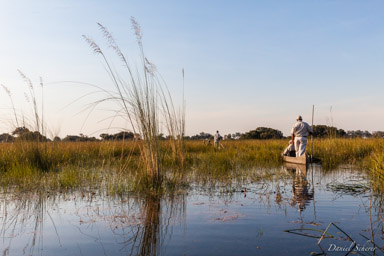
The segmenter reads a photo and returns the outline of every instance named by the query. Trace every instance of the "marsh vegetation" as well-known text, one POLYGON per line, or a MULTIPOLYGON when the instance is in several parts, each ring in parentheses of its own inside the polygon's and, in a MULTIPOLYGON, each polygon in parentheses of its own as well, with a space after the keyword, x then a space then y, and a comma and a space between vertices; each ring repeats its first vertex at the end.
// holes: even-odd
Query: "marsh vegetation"
MULTIPOLYGON (((219 149, 202 141, 185 140, 185 112, 184 97, 180 108, 175 107, 171 94, 144 51, 140 25, 132 19, 140 54, 138 65, 133 65, 122 52, 109 31, 103 25, 97 24, 109 47, 123 64, 123 70, 117 71, 101 47, 87 35, 83 37, 94 52, 101 57, 114 87, 113 91, 94 86, 104 97, 91 104, 91 108, 108 101, 116 104, 114 115, 123 118, 132 128, 129 134, 122 132, 123 140, 113 140, 105 133, 102 141, 47 141, 43 105, 38 106, 33 84, 24 74, 19 72, 28 85, 32 115, 30 129, 26 129, 21 117, 14 106, 11 93, 3 86, 10 98, 16 126, 21 127, 8 142, 0 144, 0 217, 2 221, 3 255, 9 255, 13 252, 32 255, 55 251, 59 247, 63 254, 83 255, 82 249, 93 255, 157 255, 169 253, 174 255, 212 253, 223 255, 230 253, 234 245, 239 249, 238 254, 254 254, 262 247, 265 255, 277 251, 273 242, 279 237, 285 246, 301 244, 302 240, 287 236, 283 231, 293 227, 301 232, 312 230, 308 226, 322 226, 315 232, 324 230, 327 224, 334 221, 328 213, 329 205, 320 200, 320 221, 318 217, 314 198, 318 193, 341 204, 334 209, 348 207, 354 212, 362 200, 365 213, 355 218, 364 224, 363 228, 353 220, 343 225, 356 225, 352 232, 368 227, 370 239, 382 235, 382 195, 384 191, 384 139, 340 138, 331 133, 311 141, 307 151, 317 163, 311 166, 311 180, 306 169, 282 167, 281 153, 288 144, 280 131, 268 128, 257 129, 246 134, 239 140, 223 140, 219 149), (44 245, 46 234, 57 238, 58 246, 44 245), (195 228, 187 239, 187 224, 195 228), (80 232, 76 232, 60 221, 64 220, 80 232), (338 199, 340 194, 348 198, 346 202, 338 199), (168 138, 162 139, 161 131, 166 131, 168 138), (86 244, 78 244, 81 239, 88 239, 86 244), (239 220, 241 225, 227 224, 239 220), (62 241, 66 241, 70 246, 63 246, 62 241), (194 246, 195 240, 202 247, 194 246), (310 218, 303 212, 311 212, 310 218), (76 233, 76 239, 70 236, 76 233)), ((291 248, 294 253, 302 253, 314 248, 308 244, 291 248)), ((340 241, 347 238, 338 236, 340 241)))
MULTIPOLYGON (((126 141, 76 142, 40 142, 39 146, 34 142, 20 141, 0 144, 0 170, 2 177, 0 183, 3 189, 10 187, 16 187, 21 190, 52 190, 59 191, 71 189, 98 188, 104 188, 113 193, 125 193, 150 191, 154 189, 147 175, 147 165, 143 159, 139 141, 130 140, 126 141)), ((200 141, 185 141, 184 163, 182 167, 172 151, 172 141, 158 141, 158 163, 162 168, 162 183, 159 189, 163 191, 168 190, 172 191, 188 187, 192 183, 196 182, 211 183, 215 180, 240 181, 246 176, 253 176, 256 180, 267 174, 261 171, 259 176, 254 170, 270 169, 277 168, 281 165, 281 153, 287 144, 286 140, 231 140, 221 142, 224 148, 218 149, 205 145, 200 141)), ((330 170, 342 165, 352 165, 371 174, 374 181, 379 188, 382 181, 384 139, 320 139, 314 141, 314 159, 320 160, 324 170, 330 170)))

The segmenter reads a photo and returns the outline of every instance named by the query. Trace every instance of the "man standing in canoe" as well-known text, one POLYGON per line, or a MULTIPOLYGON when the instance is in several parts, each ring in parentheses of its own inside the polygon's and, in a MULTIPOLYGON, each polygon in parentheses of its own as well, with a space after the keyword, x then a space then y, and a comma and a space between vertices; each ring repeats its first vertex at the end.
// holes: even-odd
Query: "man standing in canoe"
POLYGON ((305 152, 306 147, 307 143, 307 136, 312 134, 313 132, 312 127, 307 123, 302 121, 302 117, 300 115, 296 118, 297 122, 293 127, 291 131, 292 139, 292 140, 294 144, 296 153, 296 157, 298 157, 304 154, 305 152))

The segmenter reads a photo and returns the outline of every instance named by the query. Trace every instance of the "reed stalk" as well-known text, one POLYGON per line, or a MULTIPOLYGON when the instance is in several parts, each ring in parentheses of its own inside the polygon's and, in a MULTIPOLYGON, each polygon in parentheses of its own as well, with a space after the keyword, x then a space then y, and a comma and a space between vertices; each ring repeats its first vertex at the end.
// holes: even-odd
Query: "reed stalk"
POLYGON ((119 108, 118 112, 124 112, 126 118, 131 125, 133 132, 139 134, 141 139, 136 142, 139 146, 141 159, 141 163, 146 171, 148 180, 153 187, 160 186, 164 177, 160 159, 164 158, 159 150, 159 138, 161 127, 160 123, 165 123, 171 139, 171 148, 174 160, 178 159, 182 167, 184 162, 182 142, 185 126, 184 111, 181 118, 176 113, 171 96, 165 82, 160 77, 156 70, 156 68, 148 59, 145 54, 142 39, 142 31, 140 26, 132 16, 131 22, 136 36, 139 52, 140 63, 135 67, 130 64, 113 37, 106 27, 98 23, 100 29, 108 43, 123 64, 125 70, 128 74, 129 79, 126 81, 122 79, 122 75, 112 67, 113 65, 96 42, 88 36, 83 36, 93 51, 101 56, 107 68, 108 73, 111 78, 115 88, 113 92, 105 91, 107 94, 106 98, 100 101, 111 100, 118 103, 119 108))

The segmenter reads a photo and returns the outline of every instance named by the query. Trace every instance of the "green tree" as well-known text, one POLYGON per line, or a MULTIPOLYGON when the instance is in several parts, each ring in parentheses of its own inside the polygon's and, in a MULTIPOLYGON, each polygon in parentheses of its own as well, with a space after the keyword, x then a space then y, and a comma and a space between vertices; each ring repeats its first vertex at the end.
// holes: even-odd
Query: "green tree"
POLYGON ((17 127, 11 134, 16 136, 16 140, 33 141, 39 141, 41 142, 46 141, 50 141, 46 137, 40 134, 40 132, 36 131, 33 132, 28 129, 29 128, 23 127, 17 127))
POLYGON ((283 138, 283 133, 280 131, 275 129, 264 127, 259 127, 254 130, 248 131, 250 132, 244 133, 241 137, 241 139, 263 139, 261 140, 268 139, 279 139, 283 138))
POLYGON ((347 134, 346 133, 343 129, 339 129, 335 127, 331 126, 323 125, 314 125, 312 126, 313 130, 313 136, 317 138, 336 137, 343 137, 347 134))
POLYGON ((13 142, 15 138, 11 135, 7 133, 2 133, 4 134, 0 134, 0 142, 13 142))

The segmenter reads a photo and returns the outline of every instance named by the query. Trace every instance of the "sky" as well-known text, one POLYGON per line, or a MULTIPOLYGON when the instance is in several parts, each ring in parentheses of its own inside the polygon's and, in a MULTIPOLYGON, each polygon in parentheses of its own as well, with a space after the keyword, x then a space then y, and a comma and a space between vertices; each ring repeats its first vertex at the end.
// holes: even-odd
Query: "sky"
MULTIPOLYGON (((103 132, 112 133, 130 127, 125 121, 112 118, 117 107, 110 103, 90 109, 93 103, 103 98, 91 84, 96 85, 107 90, 113 90, 113 85, 101 58, 90 49, 82 35, 91 37, 108 51, 108 46, 96 23, 101 23, 111 32, 124 53, 134 61, 138 55, 136 40, 131 23, 131 16, 135 17, 143 30, 143 42, 145 53, 166 82, 176 103, 181 103, 183 82, 181 69, 185 70, 184 91, 186 106, 186 135, 193 135, 204 131, 213 134, 217 129, 222 134, 245 132, 260 127, 269 127, 280 130, 288 136, 297 116, 302 114, 304 121, 311 122, 314 104, 314 124, 332 125, 345 130, 384 130, 384 28, 384 1, 331 0, 229 1, 223 0, 197 1, 89 0, 0 0, 0 83, 10 90, 14 105, 5 90, 0 90, 0 133, 9 132, 17 126, 13 109, 17 111, 18 123, 33 123, 32 99, 28 83, 20 76, 18 69, 33 82, 38 110, 43 116, 48 136, 80 135, 97 136, 103 132)), ((118 67, 122 64, 109 52, 114 64, 118 67)))

